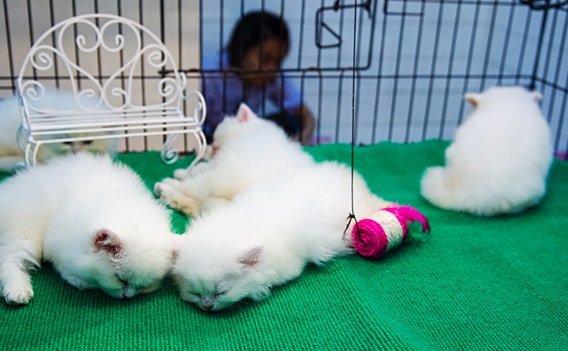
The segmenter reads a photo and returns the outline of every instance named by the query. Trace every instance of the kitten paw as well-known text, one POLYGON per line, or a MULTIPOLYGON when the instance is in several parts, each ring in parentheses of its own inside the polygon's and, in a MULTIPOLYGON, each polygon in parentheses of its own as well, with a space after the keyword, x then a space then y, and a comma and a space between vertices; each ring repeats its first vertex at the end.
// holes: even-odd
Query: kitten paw
POLYGON ((174 171, 174 178, 178 180, 183 180, 189 176, 190 172, 188 169, 178 169, 174 171))
POLYGON ((156 196, 163 200, 167 203, 169 198, 171 198, 173 193, 173 188, 168 183, 169 178, 168 178, 166 179, 165 179, 161 182, 156 183, 154 187, 154 192, 156 196))
POLYGON ((174 171, 174 178, 177 180, 183 181, 191 177, 196 176, 205 172, 211 167, 210 162, 206 162, 202 161, 194 165, 190 168, 184 169, 178 169, 174 171))
POLYGON ((33 296, 33 290, 29 287, 22 287, 18 288, 12 288, 4 289, 3 294, 5 300, 7 304, 14 305, 24 305, 29 303, 33 296))
POLYGON ((171 207, 180 211, 188 215, 192 215, 197 213, 199 209, 199 204, 196 200, 181 193, 178 189, 179 185, 179 181, 172 179, 168 178, 160 182, 155 184, 154 190, 155 194, 165 203, 171 207))

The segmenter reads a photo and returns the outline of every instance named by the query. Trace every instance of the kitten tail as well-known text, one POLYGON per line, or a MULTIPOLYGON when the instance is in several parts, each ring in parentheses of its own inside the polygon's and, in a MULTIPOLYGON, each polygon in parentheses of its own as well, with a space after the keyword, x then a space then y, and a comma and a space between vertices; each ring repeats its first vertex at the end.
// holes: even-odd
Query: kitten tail
POLYGON ((448 209, 455 206, 456 193, 455 185, 450 183, 451 182, 444 167, 431 167, 426 169, 421 180, 421 193, 423 197, 431 203, 441 208, 448 209))

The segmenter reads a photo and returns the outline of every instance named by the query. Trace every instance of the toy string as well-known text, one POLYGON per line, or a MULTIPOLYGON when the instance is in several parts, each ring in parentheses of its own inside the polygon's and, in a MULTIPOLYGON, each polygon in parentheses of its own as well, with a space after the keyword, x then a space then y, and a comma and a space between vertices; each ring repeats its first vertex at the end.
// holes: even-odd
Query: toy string
POLYGON ((352 59, 353 57, 352 68, 352 80, 351 119, 352 136, 351 137, 351 212, 348 217, 348 221, 347 226, 344 232, 344 236, 352 220, 355 220, 355 226, 358 237, 359 235, 359 231, 356 217, 354 209, 354 175, 355 153, 355 139, 356 135, 355 130, 356 123, 355 122, 356 114, 355 116, 356 86, 355 82, 356 76, 356 65, 357 27, 357 12, 358 6, 357 0, 355 0, 354 13, 354 20, 353 43, 353 52, 352 59))
POLYGON ((360 242, 361 240, 361 235, 360 233, 357 219, 353 213, 350 213, 347 218, 348 221, 344 230, 343 235, 343 240, 345 240, 345 236, 352 221, 354 220, 355 222, 355 231, 357 234, 357 238, 360 242))

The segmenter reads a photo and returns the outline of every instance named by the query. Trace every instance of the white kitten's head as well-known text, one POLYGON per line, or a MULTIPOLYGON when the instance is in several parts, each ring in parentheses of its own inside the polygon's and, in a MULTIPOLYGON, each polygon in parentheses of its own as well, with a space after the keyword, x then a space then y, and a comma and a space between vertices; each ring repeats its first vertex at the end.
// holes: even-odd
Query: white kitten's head
POLYGON ((250 138, 257 135, 285 140, 287 138, 284 131, 274 123, 259 117, 243 102, 239 108, 236 116, 229 116, 225 117, 215 130, 213 141, 213 151, 218 150, 219 148, 232 140, 242 140, 242 138, 250 138))
POLYGON ((101 199, 98 205, 85 204, 74 208, 69 207, 63 210, 63 216, 58 216, 59 220, 52 225, 52 230, 58 234, 47 233, 45 245, 46 255, 65 280, 78 288, 99 288, 112 297, 121 298, 130 298, 137 294, 150 292, 158 288, 161 281, 170 270, 174 259, 177 240, 177 235, 170 232, 168 213, 157 204, 143 204, 141 200, 135 198, 130 201, 121 201, 122 194, 117 194, 116 198, 101 199), (71 222, 62 218, 74 218, 71 222))
POLYGON ((179 256, 173 269, 173 275, 176 282, 179 287, 182 299, 195 304, 204 310, 218 311, 229 307, 241 300, 247 298, 259 301, 269 295, 270 290, 257 269, 261 265, 263 246, 257 242, 243 242, 239 244, 224 242, 213 237, 213 232, 209 238, 191 231, 184 237, 184 241, 180 246, 179 256))
POLYGON ((76 272, 80 276, 84 274, 84 279, 94 281, 96 286, 112 296, 117 298, 132 297, 137 294, 152 292, 158 288, 163 277, 167 274, 173 263, 174 253, 171 238, 163 238, 163 241, 145 245, 136 241, 122 239, 120 235, 109 230, 101 229, 94 236, 92 257, 94 265, 90 270, 76 272))
POLYGON ((541 93, 535 91, 531 92, 520 86, 494 86, 496 87, 491 87, 480 93, 470 92, 466 93, 464 97, 470 104, 472 107, 477 108, 499 106, 509 104, 513 104, 517 105, 522 104, 536 105, 542 98, 541 93))

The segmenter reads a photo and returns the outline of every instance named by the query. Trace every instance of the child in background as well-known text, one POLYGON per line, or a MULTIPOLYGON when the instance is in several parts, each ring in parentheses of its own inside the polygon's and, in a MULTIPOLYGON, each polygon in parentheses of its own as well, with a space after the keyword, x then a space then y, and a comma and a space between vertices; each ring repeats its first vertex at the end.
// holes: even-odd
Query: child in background
POLYGON ((226 115, 234 115, 243 101, 257 114, 262 115, 264 102, 268 98, 281 112, 264 117, 273 121, 282 127, 288 135, 305 145, 311 142, 315 124, 314 118, 310 111, 301 101, 300 91, 278 72, 290 46, 289 32, 285 22, 279 17, 267 12, 252 12, 242 17, 233 30, 227 47, 203 62, 202 68, 204 73, 202 90, 207 104, 207 116, 203 129, 209 143, 217 126, 226 115))

